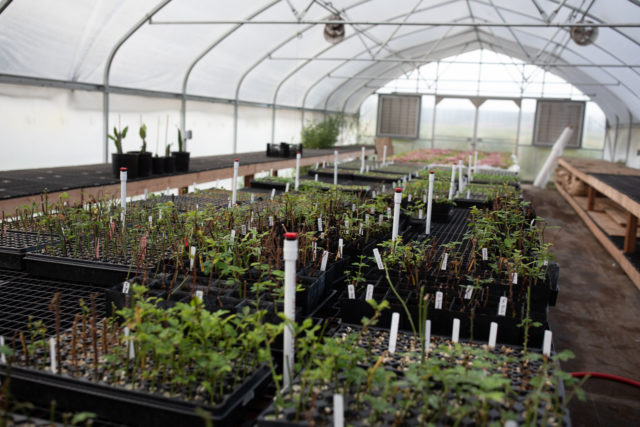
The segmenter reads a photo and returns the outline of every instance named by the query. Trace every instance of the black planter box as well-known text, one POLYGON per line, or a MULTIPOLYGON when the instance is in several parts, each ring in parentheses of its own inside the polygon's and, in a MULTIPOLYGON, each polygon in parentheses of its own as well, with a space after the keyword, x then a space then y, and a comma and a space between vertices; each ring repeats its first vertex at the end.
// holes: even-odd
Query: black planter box
POLYGON ((52 236, 39 234, 34 232, 28 232, 16 230, 0 230, 0 268, 16 270, 25 270, 24 257, 26 253, 31 252, 35 250, 42 245, 54 242, 57 239, 52 236))
MULTIPOLYGON (((11 366, 11 393, 18 401, 25 400, 47 408, 54 399, 59 409, 73 412, 88 411, 96 413, 99 418, 126 425, 147 426, 205 426, 205 421, 195 412, 197 408, 202 408, 211 415, 211 420, 215 426, 235 426, 240 424, 243 414, 238 411, 253 399, 258 388, 262 386, 271 375, 269 367, 262 365, 230 394, 226 395, 223 401, 216 405, 211 405, 173 398, 91 382, 64 375, 56 375, 46 372, 11 366)), ((0 376, 4 379, 7 374, 7 366, 0 366, 0 376)))
POLYGON ((190 154, 189 152, 182 152, 172 152, 172 156, 175 160, 175 172, 188 172, 189 168, 189 164, 190 154))
POLYGON ((274 157, 295 158, 297 153, 298 152, 302 153, 303 149, 302 144, 291 144, 283 142, 279 143, 267 143, 266 154, 269 157, 274 157))
POLYGON ((172 173, 176 172, 176 158, 172 156, 166 156, 168 157, 163 157, 164 161, 164 173, 172 173))
POLYGON ((138 178, 138 167, 139 159, 137 154, 127 153, 120 154, 116 153, 112 153, 112 173, 115 178, 120 178, 120 170, 123 166, 127 168, 127 180, 138 178))
POLYGON ((152 160, 152 174, 157 175, 165 173, 165 158, 163 157, 153 157, 152 160))

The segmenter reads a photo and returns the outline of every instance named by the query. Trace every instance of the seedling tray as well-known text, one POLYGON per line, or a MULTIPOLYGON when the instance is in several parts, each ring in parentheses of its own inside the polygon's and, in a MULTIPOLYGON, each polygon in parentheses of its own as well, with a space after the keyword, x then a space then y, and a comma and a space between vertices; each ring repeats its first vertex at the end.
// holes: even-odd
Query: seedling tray
MULTIPOLYGON (((105 385, 63 375, 55 375, 47 372, 11 366, 11 393, 16 399, 28 401, 47 407, 53 399, 57 402, 57 407, 69 411, 90 411, 96 413, 98 417, 127 425, 152 426, 205 425, 203 418, 195 412, 198 407, 210 414, 212 423, 217 426, 236 426, 241 415, 237 412, 254 398, 256 390, 265 383, 271 374, 268 366, 261 366, 238 387, 217 405, 202 404, 124 388, 105 385)), ((0 366, 0 377, 5 378, 7 374, 7 366, 0 366)))
POLYGON ((138 273, 134 267, 98 261, 81 260, 34 253, 30 253, 25 256, 25 266, 27 272, 34 275, 51 279, 69 280, 76 282, 82 282, 105 287, 124 280, 129 276, 138 273))
POLYGON ((24 270, 24 264, 23 259, 26 253, 32 251, 45 244, 50 244, 55 242, 57 238, 53 236, 40 234, 34 232, 30 232, 15 230, 8 230, 4 231, 0 230, 0 268, 6 268, 16 270, 24 270))

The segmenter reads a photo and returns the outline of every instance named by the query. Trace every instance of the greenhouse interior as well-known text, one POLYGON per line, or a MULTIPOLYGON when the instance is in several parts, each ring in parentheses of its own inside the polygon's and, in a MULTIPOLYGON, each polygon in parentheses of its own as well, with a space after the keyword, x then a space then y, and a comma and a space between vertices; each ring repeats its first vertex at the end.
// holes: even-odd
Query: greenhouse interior
POLYGON ((640 426, 640 25, 640 0, 57 0, 0 0, 0 211, 0 426, 640 426))

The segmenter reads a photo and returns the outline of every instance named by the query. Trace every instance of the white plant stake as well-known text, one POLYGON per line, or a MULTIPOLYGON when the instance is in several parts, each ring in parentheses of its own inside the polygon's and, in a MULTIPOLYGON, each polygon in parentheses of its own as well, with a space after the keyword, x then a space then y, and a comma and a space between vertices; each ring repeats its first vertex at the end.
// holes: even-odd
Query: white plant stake
POLYGON ((444 271, 447 269, 448 253, 444 253, 443 258, 442 264, 441 266, 441 270, 444 271))
POLYGON ((237 186, 239 167, 239 161, 238 159, 234 159, 233 171, 232 188, 232 198, 231 203, 233 207, 236 203, 237 199, 237 186))
POLYGON ((166 191, 166 196, 169 196, 170 194, 171 189, 169 188, 171 187, 167 186, 166 191))
POLYGON ((146 201, 148 197, 148 190, 146 187, 144 190, 144 200, 146 201))
POLYGON ((451 177, 449 191, 448 199, 451 200, 452 200, 454 193, 455 179, 456 165, 454 164, 453 163, 452 168, 451 177))
POLYGON ((397 239, 399 231, 400 214, 400 210, 402 198, 402 189, 396 187, 394 197, 394 210, 393 217, 392 240, 394 241, 397 239))
POLYGON ((270 199, 273 200, 275 196, 276 190, 275 188, 272 188, 272 190, 271 194, 270 199))
POLYGON ((430 234, 430 231, 432 215, 433 193, 434 181, 435 176, 433 171, 430 171, 429 175, 428 192, 427 208, 426 219, 426 223, 425 234, 428 235, 430 234))
POLYGON ((57 368, 56 351, 56 342, 55 340, 52 336, 49 340, 50 358, 50 368, 52 373, 57 374, 58 370, 57 368))
POLYGON ((550 330, 545 330, 544 334, 543 343, 543 355, 549 357, 551 356, 552 333, 550 330))
POLYGON ((318 179, 318 174, 316 174, 318 173, 314 174, 314 181, 316 181, 317 183, 318 179))
POLYGON ((399 326, 399 313, 395 312, 392 315, 391 326, 389 340, 389 346, 388 350, 390 354, 394 354, 396 349, 397 337, 398 330, 399 326))
POLYGON ((333 427, 344 427, 344 400, 342 394, 333 394, 333 427))
POLYGON ((360 173, 364 173, 365 171, 365 146, 361 147, 361 162, 360 173))
POLYGON ((425 325, 425 353, 428 353, 430 350, 430 345, 431 325, 431 320, 426 320, 425 325))
POLYGON ((496 344, 498 328, 498 324, 495 322, 491 322, 490 326, 490 330, 488 346, 492 349, 495 348, 496 344))
POLYGON ((296 165, 295 178, 295 182, 294 189, 298 191, 299 185, 300 165, 301 155, 301 154, 299 151, 296 155, 296 165))
POLYGON ((460 325, 460 321, 457 317, 453 319, 452 338, 452 342, 457 343, 458 343, 459 339, 460 325))
POLYGON ((459 178, 458 187, 458 192, 460 193, 462 192, 464 188, 463 171, 464 168, 462 160, 459 160, 458 165, 458 180, 459 178))
POLYGON ((196 246, 191 246, 190 251, 190 270, 194 270, 195 264, 196 246))
POLYGON ((334 150, 334 180, 333 184, 336 185, 338 184, 338 150, 334 150))
POLYGON ((121 193, 121 205, 123 216, 122 220, 124 224, 124 218, 126 215, 126 203, 127 205, 126 199, 127 189, 126 191, 127 181, 127 168, 123 167, 124 168, 120 168, 121 193))
POLYGON ((443 292, 439 291, 436 292, 435 304, 435 306, 434 304, 435 309, 442 309, 443 299, 443 292))
POLYGON ((287 182, 285 185, 285 193, 288 193, 289 191, 290 184, 287 182))
POLYGON ((379 270, 384 270, 384 266, 380 255, 379 250, 378 248, 374 248, 373 251, 374 256, 379 270))
MULTIPOLYGON (((135 359, 135 349, 133 343, 134 342, 130 340, 126 340, 126 344, 128 349, 128 357, 130 360, 135 359)), ((130 335, 130 331, 128 327, 124 327, 124 335, 127 339, 130 335)))
POLYGON ((353 284, 349 284, 348 287, 348 299, 355 299, 355 288, 353 284))
POLYGON ((295 356, 294 337, 295 309, 296 277, 296 264, 298 253, 297 233, 287 232, 285 238, 283 252, 283 256, 285 264, 284 291, 284 314, 290 323, 286 324, 284 329, 283 346, 283 386, 285 390, 289 389, 293 376, 293 372, 295 356))
POLYGON ((499 302, 498 312, 498 316, 505 316, 506 314, 507 307, 508 301, 507 297, 503 296, 501 296, 499 302))
POLYGON ((368 284, 367 286, 365 300, 368 301, 373 299, 374 284, 368 284))
POLYGON ((320 270, 322 271, 326 271, 326 269, 328 261, 329 254, 328 251, 325 250, 323 253, 320 270))
POLYGON ((343 258, 343 250, 344 242, 342 238, 339 238, 338 243, 338 256, 339 258, 343 258))
MULTIPOLYGON (((6 364, 6 356, 3 352, 1 355, 0 353, 0 363, 5 364, 6 364)), ((4 347, 5 345, 5 340, 4 336, 0 336, 0 346, 4 347)))
POLYGON ((472 155, 469 155, 468 158, 468 182, 472 182, 473 177, 472 174, 472 155))
POLYGON ((477 165, 478 155, 477 151, 474 151, 474 165, 473 169, 474 173, 477 173, 477 165))
POLYGON ((203 290, 199 289, 200 290, 196 290, 195 295, 195 297, 201 301, 203 301, 203 295, 204 297, 203 290))
POLYGON ((482 248, 481 253, 482 251, 482 261, 487 261, 488 259, 488 249, 486 248, 482 248))
POLYGON ((255 197, 254 198, 254 193, 250 193, 250 202, 253 203, 254 203, 255 197))
POLYGON ((386 144, 383 147, 383 151, 382 166, 385 166, 386 164, 387 147, 386 144))

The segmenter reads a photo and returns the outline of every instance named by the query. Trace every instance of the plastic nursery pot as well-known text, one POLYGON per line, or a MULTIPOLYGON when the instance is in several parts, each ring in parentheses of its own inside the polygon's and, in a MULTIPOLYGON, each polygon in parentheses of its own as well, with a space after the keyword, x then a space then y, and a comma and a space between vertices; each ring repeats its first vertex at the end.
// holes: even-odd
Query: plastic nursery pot
POLYGON ((134 179, 138 177, 138 164, 139 160, 138 158, 138 154, 126 153, 120 154, 116 153, 112 153, 112 173, 115 178, 120 178, 120 170, 123 166, 127 168, 127 179, 134 179))
POLYGON ((176 158, 172 156, 168 156, 162 158, 164 161, 164 173, 174 173, 176 170, 176 158))
POLYGON ((163 174, 165 171, 164 165, 166 160, 162 157, 153 157, 152 160, 152 172, 154 175, 163 174))
POLYGON ((186 172, 189 170, 189 166, 190 152, 172 152, 172 155, 175 159, 175 172, 186 172))
POLYGON ((152 175, 153 167, 153 160, 151 153, 147 152, 141 153, 140 151, 138 161, 138 177, 148 177, 152 175))

